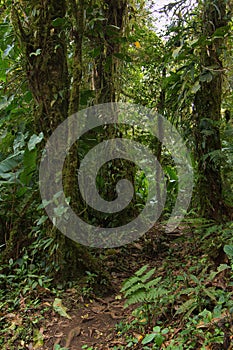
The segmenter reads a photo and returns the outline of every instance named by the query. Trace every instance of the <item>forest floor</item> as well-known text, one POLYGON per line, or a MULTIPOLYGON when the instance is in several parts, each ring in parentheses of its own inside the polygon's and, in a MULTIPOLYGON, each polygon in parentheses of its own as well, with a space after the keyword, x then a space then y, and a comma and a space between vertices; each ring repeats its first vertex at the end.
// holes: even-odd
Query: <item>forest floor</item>
MULTIPOLYGON (((154 277, 166 274, 166 259, 171 273, 175 275, 181 274, 192 265, 192 252, 195 257, 199 254, 196 250, 194 237, 190 245, 191 231, 183 228, 171 234, 164 234, 163 230, 157 226, 136 242, 125 247, 106 251, 105 263, 111 276, 114 292, 106 296, 96 296, 91 287, 88 291, 88 295, 84 296, 80 294, 74 286, 66 290, 59 295, 60 308, 66 312, 63 317, 55 310, 54 305, 55 296, 48 290, 44 289, 39 292, 39 303, 27 309, 26 315, 24 300, 21 296, 20 310, 10 314, 0 314, 10 325, 7 338, 11 335, 12 339, 5 342, 4 350, 32 349, 45 350, 77 350, 86 349, 90 350, 127 349, 127 344, 124 335, 117 327, 119 323, 133 323, 132 307, 124 308, 125 301, 121 290, 123 282, 130 277, 143 266, 147 264, 149 268, 156 268, 154 277), (15 330, 25 328, 29 320, 33 320, 34 328, 31 339, 26 342, 17 337, 15 330)), ((143 349, 139 342, 133 349, 143 349)), ((140 334, 132 334, 136 338, 140 338, 140 334)), ((212 349, 210 346, 203 349, 212 349)))
MULTIPOLYGON (((132 276, 132 274, 146 264, 150 267, 161 267, 163 258, 166 254, 166 248, 160 240, 158 227, 150 231, 145 238, 135 243, 130 244, 127 248, 109 250, 106 263, 112 278, 112 283, 114 291, 112 295, 102 298, 93 296, 87 300, 77 295, 76 289, 67 290, 63 296, 64 304, 69 309, 68 313, 72 320, 70 320, 59 317, 52 312, 48 316, 42 330, 45 340, 43 350, 51 350, 57 344, 70 350, 81 350, 83 345, 87 345, 87 348, 102 350, 117 349, 127 345, 120 332, 117 333, 116 324, 124 320, 130 323, 133 319, 132 314, 132 307, 124 308, 125 301, 121 292, 123 281, 132 276)), ((51 305, 52 300, 48 301, 51 305)))
POLYGON ((51 350, 57 344, 70 350, 81 350, 83 345, 87 345, 87 348, 102 350, 117 349, 121 346, 126 347, 127 344, 121 332, 117 332, 116 324, 122 321, 129 323, 133 320, 132 311, 132 307, 124 308, 125 300, 120 292, 123 281, 130 277, 139 269, 146 264, 151 268, 155 267, 160 271, 169 249, 173 250, 175 253, 174 257, 180 262, 187 253, 187 245, 183 239, 183 233, 178 229, 176 233, 165 236, 162 230, 157 226, 152 229, 146 236, 137 242, 130 245, 127 248, 111 250, 107 258, 107 265, 110 272, 115 293, 110 296, 103 298, 94 297, 88 300, 80 299, 76 294, 76 289, 69 290, 63 295, 63 299, 66 306, 72 319, 70 320, 55 316, 54 311, 47 317, 42 329, 45 341, 42 349, 51 350))

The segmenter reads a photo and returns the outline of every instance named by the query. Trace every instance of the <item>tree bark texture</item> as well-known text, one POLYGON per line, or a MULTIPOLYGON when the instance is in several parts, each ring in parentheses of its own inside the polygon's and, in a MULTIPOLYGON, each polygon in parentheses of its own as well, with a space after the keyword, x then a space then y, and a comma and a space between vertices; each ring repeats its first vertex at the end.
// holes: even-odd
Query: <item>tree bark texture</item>
POLYGON ((221 117, 222 87, 224 70, 221 58, 224 44, 224 38, 214 38, 214 32, 218 29, 227 25, 226 14, 226 2, 223 0, 205 0, 203 3, 203 9, 201 21, 202 25, 202 31, 206 39, 205 45, 201 48, 200 55, 201 77, 200 84, 201 86, 195 97, 194 106, 194 121, 195 123, 194 132, 196 148, 195 150, 198 167, 197 171, 198 175, 197 190, 202 216, 208 219, 221 220, 225 212, 225 208, 222 193, 221 163, 216 159, 220 159, 221 145, 220 132, 219 132, 221 117))

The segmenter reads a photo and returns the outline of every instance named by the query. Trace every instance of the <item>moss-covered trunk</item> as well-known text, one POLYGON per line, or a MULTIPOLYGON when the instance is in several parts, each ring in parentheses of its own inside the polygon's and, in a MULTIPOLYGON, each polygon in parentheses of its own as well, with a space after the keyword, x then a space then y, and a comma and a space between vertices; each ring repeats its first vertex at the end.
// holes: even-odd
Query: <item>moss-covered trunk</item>
MULTIPOLYGON (((25 1, 15 4, 12 8, 12 22, 20 42, 23 55, 23 61, 29 88, 33 94, 35 108, 34 109, 34 129, 37 134, 43 132, 45 142, 59 124, 68 117, 69 86, 66 43, 65 35, 62 29, 62 24, 55 23, 57 18, 64 19, 66 12, 66 7, 63 1, 54 1, 50 2, 46 1, 33 0, 29 2, 25 1)), ((55 230, 52 225, 48 225, 47 234, 55 236, 59 247, 53 258, 58 263, 64 261, 63 256, 66 252, 65 248, 65 237, 55 230)), ((18 240, 17 235, 12 236, 15 232, 19 231, 21 223, 19 219, 14 225, 11 233, 11 240, 18 240)))
MULTIPOLYGON (((121 53, 122 39, 125 33, 127 25, 129 21, 129 2, 126 0, 102 0, 102 12, 105 19, 102 23, 102 35, 97 38, 97 44, 100 51, 99 55, 95 58, 93 74, 93 78, 95 93, 95 100, 96 104, 112 102, 118 102, 121 90, 120 85, 120 74, 122 63, 117 56, 121 53)), ((127 178, 133 185, 135 178, 136 169, 134 164, 122 159, 113 159, 110 163, 101 169, 100 174, 104 184, 100 190, 103 197, 107 200, 111 201, 116 198, 116 183, 122 178, 127 178)), ((98 218, 100 223, 102 219, 108 226, 125 224, 132 215, 137 215, 136 205, 136 197, 134 197, 130 206, 122 212, 113 216, 100 213, 98 218)), ((107 139, 112 139, 123 136, 124 130, 121 126, 116 123, 115 125, 110 125, 103 131, 103 137, 107 139)))
MULTIPOLYGON (((43 132, 46 141, 60 123, 66 119, 69 115, 78 111, 79 105, 80 87, 82 76, 82 41, 84 16, 83 1, 80 1, 78 6, 75 0, 71 0, 69 11, 73 17, 73 31, 74 47, 73 62, 71 70, 73 77, 72 85, 69 76, 67 46, 67 41, 71 39, 66 34, 65 28, 67 9, 65 1, 59 0, 44 1, 38 0, 31 1, 22 1, 20 5, 14 7, 12 14, 15 29, 20 39, 23 51, 29 87, 33 94, 35 105, 35 128, 36 132, 43 132)), ((90 253, 88 249, 72 241, 63 235, 51 224, 47 229, 47 234, 55 236, 57 241, 58 248, 53 257, 60 265, 61 278, 72 278, 78 275, 83 275, 87 270, 98 274, 101 270, 101 265, 90 253)), ((72 195, 73 205, 77 204, 78 199, 74 188, 76 180, 75 175, 77 171, 77 147, 72 147, 66 161, 63 179, 63 184, 66 196, 72 195)), ((56 157, 61 156, 57 153, 56 157)))
POLYGON ((202 48, 200 54, 200 64, 202 72, 201 86, 195 97, 194 106, 194 118, 195 126, 194 131, 196 147, 195 152, 198 165, 198 175, 197 190, 201 213, 205 218, 217 220, 221 220, 225 212, 225 208, 222 193, 222 188, 221 165, 219 161, 221 149, 221 142, 219 130, 221 119, 222 86, 223 74, 224 70, 221 58, 224 42, 224 38, 214 38, 214 32, 218 29, 226 25, 226 2, 222 0, 211 1, 207 0, 203 2, 202 23, 202 30, 205 37, 208 41, 202 48))

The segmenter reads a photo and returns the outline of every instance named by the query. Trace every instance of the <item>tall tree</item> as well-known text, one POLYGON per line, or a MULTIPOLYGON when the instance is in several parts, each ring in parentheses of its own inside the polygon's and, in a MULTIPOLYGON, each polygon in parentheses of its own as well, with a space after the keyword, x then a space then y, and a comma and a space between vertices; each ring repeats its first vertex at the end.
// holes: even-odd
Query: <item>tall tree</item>
POLYGON ((221 29, 224 33, 228 23, 227 14, 227 5, 225 0, 206 0, 202 2, 201 19, 201 26, 205 41, 201 48, 200 53, 199 62, 201 70, 200 88, 195 95, 193 116, 195 122, 194 131, 196 148, 195 149, 196 157, 198 165, 198 180, 197 187, 201 210, 201 214, 208 219, 215 219, 220 220, 226 212, 222 192, 222 180, 221 167, 220 163, 216 161, 216 154, 220 155, 221 149, 220 129, 221 117, 222 91, 224 70, 222 59, 222 55, 224 48, 224 44, 225 40, 223 35, 221 35, 221 29))
MULTIPOLYGON (((59 124, 67 118, 70 113, 78 112, 79 106, 80 88, 82 76, 82 44, 84 21, 84 2, 73 0, 70 5, 69 11, 72 17, 72 29, 74 44, 72 65, 73 82, 70 81, 68 69, 69 65, 67 49, 68 45, 68 39, 66 35, 65 26, 67 19, 66 15, 68 10, 65 1, 59 0, 46 1, 40 0, 34 0, 29 3, 26 0, 16 4, 12 9, 12 18, 14 26, 19 38, 24 55, 25 67, 29 87, 32 92, 35 103, 35 127, 37 132, 43 132, 46 141, 59 124)), ((51 225, 47 230, 47 234, 55 236, 57 241, 58 248, 54 258, 60 264, 63 277, 71 278, 83 273, 88 270, 98 273, 101 269, 100 264, 93 258, 88 249, 77 244, 61 234, 51 225)), ((67 158, 64 174, 64 188, 67 196, 73 195, 77 162, 77 152, 75 146, 70 152, 67 158)), ((55 156, 59 157, 59 153, 55 156)))
MULTIPOLYGON (((99 55, 96 57, 94 69, 94 85, 96 92, 96 103, 115 102, 117 98, 117 75, 119 67, 119 60, 115 57, 119 54, 121 46, 121 39, 126 27, 126 23, 128 18, 128 9, 129 1, 125 0, 103 0, 101 6, 102 13, 105 19, 102 23, 101 33, 99 32, 98 38, 100 51, 99 55)), ((119 97, 119 90, 118 95, 119 97)))

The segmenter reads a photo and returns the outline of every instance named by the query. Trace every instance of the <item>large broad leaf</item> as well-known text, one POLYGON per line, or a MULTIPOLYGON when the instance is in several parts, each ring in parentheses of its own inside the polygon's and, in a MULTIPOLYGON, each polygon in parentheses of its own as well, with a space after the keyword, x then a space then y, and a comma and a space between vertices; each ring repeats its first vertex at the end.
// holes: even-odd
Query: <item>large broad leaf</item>
POLYGON ((23 170, 20 176, 20 180, 22 183, 23 184, 27 186, 29 185, 32 178, 32 176, 36 168, 37 154, 37 150, 35 149, 31 151, 30 151, 27 149, 26 149, 23 156, 23 166, 24 164, 23 170))
POLYGON ((63 18, 57 17, 59 18, 54 19, 52 22, 53 27, 59 27, 65 25, 67 21, 65 20, 67 19, 63 18))
POLYGON ((0 161, 0 178, 2 173, 5 173, 10 171, 17 167, 22 160, 22 154, 20 151, 20 153, 10 156, 2 161, 1 163, 0 161))
POLYGON ((35 135, 32 135, 28 143, 28 147, 29 151, 31 151, 35 149, 36 145, 40 143, 43 140, 44 136, 42 132, 38 135, 38 136, 34 134, 35 135))
MULTIPOLYGON (((9 61, 7 60, 3 60, 1 57, 1 50, 0 52, 0 81, 6 82, 6 72, 9 67, 9 61)), ((2 105, 0 108, 1 109, 2 109, 2 105)))
POLYGON ((222 38, 226 37, 229 32, 230 34, 230 28, 228 26, 224 26, 224 27, 217 28, 213 35, 214 40, 215 39, 218 38, 222 38))
POLYGON ((224 247, 224 251, 228 256, 229 258, 233 259, 233 245, 225 245, 224 247))
POLYGON ((142 340, 142 344, 145 345, 152 342, 156 336, 157 335, 153 333, 151 334, 146 335, 144 339, 142 340))

